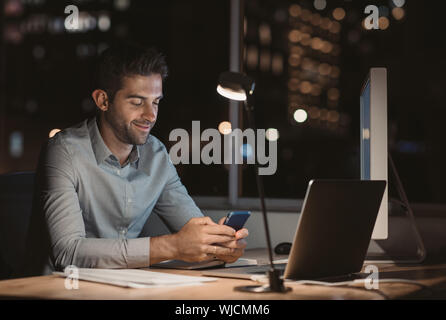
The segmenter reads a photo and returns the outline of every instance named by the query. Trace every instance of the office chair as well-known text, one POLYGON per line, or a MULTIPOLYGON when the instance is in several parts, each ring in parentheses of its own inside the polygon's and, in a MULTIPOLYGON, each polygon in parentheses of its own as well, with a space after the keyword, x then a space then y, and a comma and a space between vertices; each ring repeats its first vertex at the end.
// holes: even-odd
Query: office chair
POLYGON ((26 251, 26 239, 31 216, 34 181, 34 172, 17 172, 0 175, 0 279, 7 279, 17 277, 23 265, 26 251))
MULTIPOLYGON (((39 179, 34 172, 19 172, 0 175, 0 279, 8 279, 27 276, 34 276, 48 273, 47 264, 48 258, 50 254, 49 249, 49 235, 41 212, 37 210, 33 210, 33 199, 35 184, 39 179)), ((152 214, 146 223, 139 237, 150 236, 156 236, 171 233, 165 224, 156 214, 152 214)))

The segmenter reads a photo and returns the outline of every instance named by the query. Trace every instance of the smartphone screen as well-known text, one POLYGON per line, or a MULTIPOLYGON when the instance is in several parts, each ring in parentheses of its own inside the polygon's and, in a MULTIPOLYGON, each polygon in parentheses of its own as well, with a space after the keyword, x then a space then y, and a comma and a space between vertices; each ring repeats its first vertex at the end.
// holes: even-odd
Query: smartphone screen
POLYGON ((244 225, 249 217, 251 213, 250 211, 233 211, 228 214, 224 223, 224 224, 229 226, 233 228, 237 231, 241 229, 244 225))

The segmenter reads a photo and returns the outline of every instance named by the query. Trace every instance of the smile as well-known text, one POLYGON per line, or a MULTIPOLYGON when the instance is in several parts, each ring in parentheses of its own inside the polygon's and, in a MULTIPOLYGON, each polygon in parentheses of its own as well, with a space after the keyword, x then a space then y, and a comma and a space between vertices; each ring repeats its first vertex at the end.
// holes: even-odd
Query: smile
POLYGON ((150 125, 148 126, 139 125, 135 123, 133 123, 138 129, 142 131, 147 132, 150 130, 150 125))

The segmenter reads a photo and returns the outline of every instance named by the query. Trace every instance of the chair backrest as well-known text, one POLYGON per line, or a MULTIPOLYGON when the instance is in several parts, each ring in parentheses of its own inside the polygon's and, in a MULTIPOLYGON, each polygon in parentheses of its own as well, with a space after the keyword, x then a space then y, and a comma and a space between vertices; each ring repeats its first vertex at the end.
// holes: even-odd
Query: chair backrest
MULTIPOLYGON (((45 225, 42 213, 37 210, 33 210, 33 196, 35 185, 38 179, 34 172, 19 172, 0 175, 0 279, 8 279, 18 277, 46 274, 46 267, 49 255, 49 243, 48 232, 45 225)), ((156 214, 152 214, 141 232, 140 236, 156 236, 171 233, 164 223, 156 214)))
POLYGON ((23 265, 26 251, 26 239, 31 216, 34 185, 34 172, 19 172, 0 175, 0 279, 5 279, 12 278, 19 272, 23 265))

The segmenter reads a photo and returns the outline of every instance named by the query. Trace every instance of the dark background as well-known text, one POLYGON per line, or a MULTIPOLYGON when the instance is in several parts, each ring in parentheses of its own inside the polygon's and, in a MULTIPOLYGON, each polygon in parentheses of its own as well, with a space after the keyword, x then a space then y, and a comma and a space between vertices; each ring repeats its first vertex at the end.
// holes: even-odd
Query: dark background
MULTIPOLYGON (((411 202, 445 203, 446 189, 444 182, 446 178, 444 143, 445 100, 446 42, 443 18, 445 6, 441 2, 406 0, 403 8, 406 16, 398 21, 391 16, 393 1, 342 1, 330 0, 324 10, 316 11, 312 1, 263 1, 247 0, 245 6, 247 29, 245 44, 256 45, 255 30, 260 22, 271 26, 272 41, 269 45, 271 52, 282 54, 284 62, 283 72, 279 74, 245 67, 245 71, 256 79, 256 120, 259 128, 278 128, 280 136, 278 142, 278 167, 276 175, 265 177, 266 197, 287 198, 303 198, 308 180, 315 178, 359 178, 359 93, 369 68, 379 66, 388 68, 389 148, 411 202), (343 127, 329 128, 318 122, 297 124, 290 115, 288 80, 289 76, 288 57, 289 8, 292 3, 329 18, 334 8, 342 7, 347 15, 340 23, 342 27, 337 40, 341 50, 336 62, 341 72, 336 84, 340 91, 340 97, 335 109, 347 117, 343 127), (380 14, 388 12, 389 26, 386 30, 365 31, 361 26, 365 6, 371 4, 380 5, 380 14)), ((215 89, 219 73, 229 68, 229 0, 208 1, 116 1, 112 0, 96 1, 2 0, 0 4, 1 11, 0 84, 0 173, 35 169, 40 146, 52 128, 65 128, 81 121, 95 112, 90 96, 93 86, 93 70, 98 53, 108 45, 122 41, 131 41, 157 47, 166 54, 170 72, 165 87, 157 124, 151 133, 163 140, 168 150, 173 143, 168 141, 169 132, 177 127, 190 131, 193 120, 201 120, 201 130, 218 127, 219 122, 228 120, 228 102, 217 94, 215 89), (102 31, 96 27, 89 31, 73 33, 51 31, 47 24, 65 18, 64 7, 70 4, 78 6, 80 11, 94 16, 107 15, 111 21, 109 29, 102 31), (15 130, 23 133, 23 155, 14 158, 10 152, 10 136, 15 130)), ((191 195, 227 196, 227 168, 223 165, 178 165, 177 170, 191 195)), ((256 196, 256 191, 252 168, 244 164, 241 196, 256 196)))

